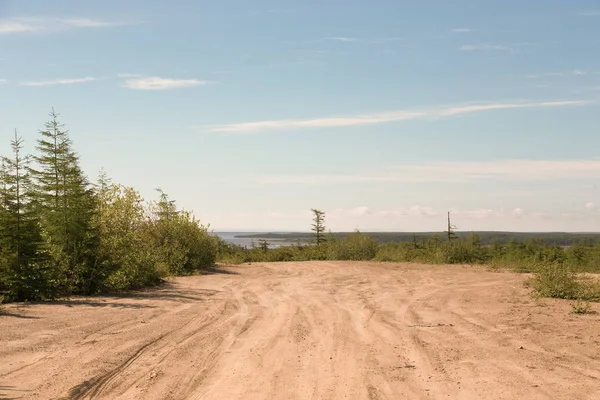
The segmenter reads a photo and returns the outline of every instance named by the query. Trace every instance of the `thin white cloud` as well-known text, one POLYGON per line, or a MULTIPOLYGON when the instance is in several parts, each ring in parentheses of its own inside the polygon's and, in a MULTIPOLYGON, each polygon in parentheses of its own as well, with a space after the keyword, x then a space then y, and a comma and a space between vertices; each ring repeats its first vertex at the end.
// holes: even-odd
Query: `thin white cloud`
POLYGON ((0 20, 0 34, 20 33, 29 32, 33 32, 43 30, 43 27, 29 23, 11 20, 0 20))
POLYGON ((138 90, 165 90, 179 88, 191 87, 203 85, 207 85, 214 82, 206 81, 201 81, 197 79, 175 79, 156 77, 142 77, 144 78, 129 79, 122 85, 127 88, 138 90))
POLYGON ((84 77, 82 78, 64 78, 46 81, 33 81, 23 82, 19 84, 22 86, 30 86, 34 87, 41 86, 60 85, 65 84, 72 84, 89 82, 97 80, 99 78, 91 77, 84 77))
POLYGON ((567 72, 555 72, 535 73, 526 75, 526 78, 531 79, 536 79, 546 77, 562 77, 570 75, 580 76, 595 75, 599 73, 592 71, 587 71, 580 69, 574 69, 567 72))
POLYGON ((491 44, 479 44, 475 45, 471 44, 467 44, 459 47, 459 50, 464 51, 513 51, 513 48, 508 46, 491 44))
POLYGON ((468 33, 472 32, 472 29, 470 28, 456 28, 452 30, 452 32, 459 33, 468 33))
POLYGON ((110 21, 86 18, 8 18, 6 19, 0 19, 0 34, 28 33, 35 32, 58 32, 72 29, 91 28, 101 28, 114 27, 134 24, 138 22, 114 21, 110 21))
POLYGON ((545 77, 556 77, 565 76, 565 73, 563 72, 548 72, 544 73, 540 73, 530 74, 526 76, 527 78, 531 79, 535 79, 545 77))
POLYGON ((367 125, 427 118, 439 118, 492 110, 528 108, 544 108, 582 105, 588 102, 580 100, 574 101, 555 101, 528 103, 503 103, 472 105, 426 110, 401 110, 379 113, 358 115, 347 117, 332 117, 297 120, 272 120, 232 124, 213 127, 210 131, 217 132, 250 133, 278 130, 306 128, 319 128, 367 125))
POLYGON ((112 27, 121 25, 123 23, 97 20, 86 18, 74 18, 72 19, 63 19, 62 22, 66 25, 73 27, 84 28, 112 27))
MULTIPOLYGON (((458 218, 464 220, 475 220, 505 218, 521 219, 526 217, 531 218, 563 217, 567 218, 573 215, 566 213, 551 215, 541 212, 527 213, 521 208, 516 208, 512 210, 500 210, 488 208, 458 208, 450 207, 446 209, 438 209, 426 205, 416 204, 398 208, 388 209, 380 209, 367 206, 360 206, 352 208, 341 208, 333 209, 327 212, 327 219, 331 221, 345 221, 349 219, 356 220, 371 220, 395 218, 417 218, 415 219, 445 217, 448 211, 451 211, 453 218, 458 218)), ((286 219, 308 218, 312 215, 309 211, 273 211, 241 212, 233 213, 234 217, 249 218, 247 217, 263 218, 286 219)))
POLYGON ((416 217, 429 217, 442 215, 442 213, 435 210, 432 207, 420 205, 413 205, 408 207, 393 209, 380 209, 380 210, 365 206, 361 206, 353 208, 348 208, 346 209, 342 208, 333 210, 328 214, 334 218, 337 217, 351 216, 358 217, 375 217, 380 218, 409 216, 416 217))
POLYGON ((590 211, 595 209, 596 208, 595 203, 591 202, 588 202, 585 204, 585 208, 590 211))
POLYGON ((296 175, 275 175, 259 177, 256 182, 260 184, 277 185, 316 185, 339 184, 370 183, 453 182, 474 182, 483 180, 526 181, 547 181, 577 179, 596 179, 600 174, 600 160, 506 160, 502 161, 476 162, 435 162, 424 164, 403 164, 378 172, 363 174, 340 174, 296 175))
POLYGON ((331 38, 327 38, 327 40, 337 41, 346 42, 354 42, 358 40, 357 38, 351 37, 329 37, 331 38))
POLYGON ((0 85, 3 85, 8 83, 9 82, 5 79, 0 79, 0 85))

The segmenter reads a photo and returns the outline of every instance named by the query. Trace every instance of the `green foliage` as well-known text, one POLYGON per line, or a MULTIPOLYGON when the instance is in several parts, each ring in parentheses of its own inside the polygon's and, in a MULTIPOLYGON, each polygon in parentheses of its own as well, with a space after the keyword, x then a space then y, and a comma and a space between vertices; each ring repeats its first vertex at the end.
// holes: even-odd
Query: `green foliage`
POLYGON ((530 281, 529 284, 536 293, 542 297, 570 299, 576 299, 580 297, 581 287, 576 274, 572 269, 557 263, 542 265, 541 266, 530 281))
POLYGON ((16 135, 11 143, 13 152, 11 157, 1 157, 0 182, 0 296, 7 300, 44 300, 76 293, 87 294, 122 290, 156 284, 164 277, 170 275, 190 274, 213 266, 219 250, 218 240, 187 211, 178 210, 174 202, 161 190, 159 201, 149 206, 133 188, 111 183, 104 173, 93 188, 79 166, 79 158, 73 149, 69 134, 58 121, 58 115, 53 111, 37 143, 37 152, 32 158, 22 155, 22 140, 16 135))
POLYGON ((312 230, 314 239, 314 243, 318 246, 322 244, 325 240, 324 234, 326 229, 324 225, 325 217, 325 213, 317 209, 311 209, 314 215, 313 222, 311 230, 312 230))
POLYGON ((565 264, 557 263, 546 264, 541 262, 537 267, 534 276, 529 280, 528 284, 533 290, 535 294, 541 297, 561 298, 564 299, 588 301, 600 301, 600 281, 594 278, 584 276, 580 273, 576 272, 573 268, 565 264))
POLYGON ((353 260, 357 261, 362 260, 372 260, 376 255, 378 246, 377 242, 367 235, 358 231, 345 237, 339 241, 335 241, 331 243, 329 251, 330 259, 341 260, 353 260))
POLYGON ((267 253, 269 249, 269 244, 266 240, 262 239, 259 241, 258 247, 264 252, 262 253, 267 253))
POLYGON ((160 201, 151 206, 151 214, 147 228, 147 234, 156 251, 155 255, 157 262, 169 271, 173 275, 189 274, 213 266, 217 256, 218 246, 216 239, 208 234, 208 228, 203 226, 187 211, 178 211, 174 203, 164 192, 160 191, 160 201))
POLYGON ((35 198, 32 189, 32 182, 29 172, 29 157, 23 156, 22 151, 23 142, 16 132, 11 143, 12 157, 2 157, 2 163, 0 197, 0 292, 10 299, 42 299, 49 294, 47 283, 50 277, 46 268, 41 264, 43 257, 39 252, 42 238, 39 226, 39 219, 35 211, 35 198))
POLYGON ((40 133, 36 148, 38 152, 33 158, 37 165, 31 171, 36 183, 35 201, 39 217, 43 242, 41 250, 47 256, 49 268, 53 270, 60 280, 58 285, 63 293, 87 293, 89 289, 87 282, 88 277, 93 274, 95 241, 97 237, 91 225, 94 211, 94 194, 79 166, 79 157, 72 148, 72 143, 69 134, 57 120, 58 116, 53 109, 51 119, 40 133))
POLYGON ((91 269, 93 273, 88 278, 89 292, 95 292, 104 290, 113 291, 123 290, 132 287, 156 284, 161 277, 152 262, 151 246, 145 241, 142 233, 146 220, 143 200, 139 194, 132 188, 110 183, 104 175, 99 180, 97 195, 97 207, 93 223, 99 234, 95 268, 91 269))

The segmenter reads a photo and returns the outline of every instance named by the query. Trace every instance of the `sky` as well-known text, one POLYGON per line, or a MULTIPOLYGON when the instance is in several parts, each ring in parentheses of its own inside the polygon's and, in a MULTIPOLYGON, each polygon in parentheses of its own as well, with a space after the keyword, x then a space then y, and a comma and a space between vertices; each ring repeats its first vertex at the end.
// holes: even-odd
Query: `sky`
POLYGON ((120 0, 89 2, 70 0, 0 0, 0 140, 0 153, 6 154, 15 128, 31 152, 53 106, 68 129, 84 170, 93 182, 102 167, 115 182, 134 187, 147 199, 155 199, 158 187, 216 231, 309 231, 312 207, 326 211, 326 226, 333 231, 444 231, 448 210, 458 230, 558 231, 600 231, 600 1, 527 0, 521 1, 281 0, 162 1, 120 0))

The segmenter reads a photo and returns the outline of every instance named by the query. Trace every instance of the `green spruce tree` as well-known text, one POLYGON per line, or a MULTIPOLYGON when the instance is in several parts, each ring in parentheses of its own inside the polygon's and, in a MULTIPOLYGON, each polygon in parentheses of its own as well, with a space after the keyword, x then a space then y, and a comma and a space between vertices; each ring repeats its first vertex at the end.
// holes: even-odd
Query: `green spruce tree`
POLYGON ((72 144, 68 133, 58 121, 58 115, 52 109, 51 119, 40 132, 41 136, 37 143, 38 154, 34 158, 38 168, 31 171, 36 183, 38 209, 41 219, 42 232, 45 240, 45 249, 54 266, 61 273, 63 289, 67 292, 87 293, 93 290, 93 282, 90 282, 95 264, 94 255, 97 239, 97 235, 91 223, 95 209, 93 192, 90 188, 87 179, 79 167, 79 158, 72 148, 72 144))
POLYGON ((321 243, 325 242, 325 236, 324 234, 326 229, 324 225, 325 219, 325 212, 317 209, 311 209, 314 215, 312 227, 311 229, 313 233, 314 241, 317 245, 321 245, 321 243))
POLYGON ((7 297, 20 300, 31 299, 40 299, 48 296, 49 292, 48 284, 49 278, 39 253, 41 238, 37 214, 34 208, 35 200, 32 190, 32 184, 28 168, 29 157, 22 155, 23 141, 15 132, 14 138, 11 142, 12 157, 2 157, 2 167, 0 198, 1 206, 0 223, 0 241, 1 261, 5 277, 4 282, 7 297))

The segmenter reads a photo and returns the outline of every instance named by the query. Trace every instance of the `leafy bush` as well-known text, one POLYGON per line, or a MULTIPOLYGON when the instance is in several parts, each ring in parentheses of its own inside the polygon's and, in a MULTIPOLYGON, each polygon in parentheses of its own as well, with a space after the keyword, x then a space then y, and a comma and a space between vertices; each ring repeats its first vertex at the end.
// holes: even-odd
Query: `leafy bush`
POLYGON ((549 264, 542 267, 535 273, 534 277, 530 280, 529 284, 537 294, 543 297, 571 299, 576 299, 580 296, 581 287, 578 281, 577 274, 567 267, 560 264, 549 264))
POLYGON ((358 231, 346 236, 340 240, 329 244, 329 258, 335 260, 353 260, 357 261, 372 260, 376 255, 378 246, 377 242, 367 235, 358 231))
POLYGON ((566 265, 558 263, 552 264, 541 264, 534 275, 528 283, 537 295, 543 297, 558 298, 574 300, 593 301, 600 301, 600 282, 593 278, 587 278, 575 272, 572 268, 566 265))

